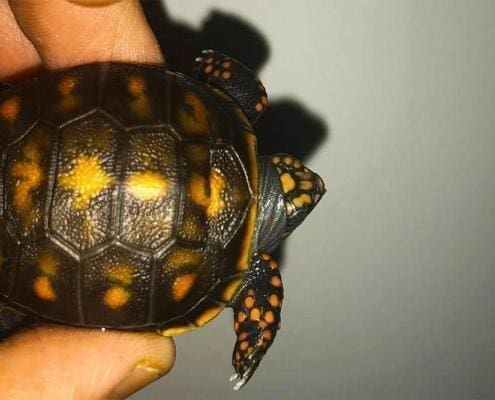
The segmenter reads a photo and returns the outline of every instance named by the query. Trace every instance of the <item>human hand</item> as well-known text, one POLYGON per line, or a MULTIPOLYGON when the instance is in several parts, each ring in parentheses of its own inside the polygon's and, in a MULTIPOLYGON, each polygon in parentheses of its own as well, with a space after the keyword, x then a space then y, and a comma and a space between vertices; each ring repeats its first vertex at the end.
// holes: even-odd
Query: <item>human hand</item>
MULTIPOLYGON (((92 400, 103 399, 122 399, 171 370, 175 356, 175 348, 172 340, 153 333, 135 333, 108 330, 104 332, 94 329, 80 329, 51 325, 36 327, 19 332, 0 344, 0 398, 17 400, 46 398, 51 400, 66 399, 92 400)), ((70 66, 100 61, 125 61, 129 62, 163 64, 164 60, 155 38, 144 17, 138 0, 0 0, 0 79, 8 82, 21 79, 43 69, 62 69, 70 66)))

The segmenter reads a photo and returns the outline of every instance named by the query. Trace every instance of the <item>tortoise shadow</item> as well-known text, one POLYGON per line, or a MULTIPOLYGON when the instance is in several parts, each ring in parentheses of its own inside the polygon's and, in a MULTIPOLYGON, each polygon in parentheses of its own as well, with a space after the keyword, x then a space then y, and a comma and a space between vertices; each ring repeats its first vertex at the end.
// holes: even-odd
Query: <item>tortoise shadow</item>
MULTIPOLYGON (((270 57, 270 51, 268 42, 259 30, 238 16, 214 10, 203 20, 198 30, 182 22, 176 21, 170 16, 162 2, 148 1, 141 4, 151 26, 167 59, 167 63, 171 70, 191 75, 195 59, 203 49, 215 49, 240 61, 258 73, 270 57)), ((256 124, 255 129, 258 139, 258 147, 260 154, 286 153, 294 155, 305 163, 320 145, 330 136, 330 130, 321 119, 296 99, 288 98, 271 100, 268 109, 256 124)), ((285 244, 281 244, 275 252, 274 257, 283 265, 285 244)))

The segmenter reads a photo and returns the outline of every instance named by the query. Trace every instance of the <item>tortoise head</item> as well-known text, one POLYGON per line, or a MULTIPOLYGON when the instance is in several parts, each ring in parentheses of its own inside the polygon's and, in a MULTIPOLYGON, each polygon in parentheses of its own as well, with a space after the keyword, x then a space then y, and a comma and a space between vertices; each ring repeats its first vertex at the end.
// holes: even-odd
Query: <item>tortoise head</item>
POLYGON ((326 191, 324 183, 320 176, 302 164, 299 160, 292 156, 287 154, 276 154, 272 156, 271 161, 277 172, 280 180, 285 205, 286 219, 287 217, 284 237, 288 236, 294 229, 302 223, 307 216, 313 209, 326 191))

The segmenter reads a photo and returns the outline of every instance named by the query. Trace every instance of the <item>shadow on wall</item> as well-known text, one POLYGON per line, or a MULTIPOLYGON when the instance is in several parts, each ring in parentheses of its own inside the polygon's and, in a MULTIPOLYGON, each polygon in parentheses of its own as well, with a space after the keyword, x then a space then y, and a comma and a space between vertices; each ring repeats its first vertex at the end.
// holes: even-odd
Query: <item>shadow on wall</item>
MULTIPOLYGON (((237 16, 216 11, 211 12, 203 22, 201 28, 197 30, 183 23, 176 22, 169 16, 162 2, 152 2, 142 2, 143 9, 165 55, 171 70, 191 75, 195 57, 199 56, 202 49, 215 49, 241 61, 255 72, 259 72, 268 59, 270 54, 268 43, 261 33, 254 27, 237 16)), ((329 130, 320 118, 309 111, 305 106, 293 98, 270 101, 268 109, 256 124, 255 129, 258 139, 258 146, 260 154, 289 153, 306 162, 329 135, 329 130)), ((280 248, 275 255, 280 262, 283 252, 280 248)), ((267 87, 268 97, 271 89, 267 87)))

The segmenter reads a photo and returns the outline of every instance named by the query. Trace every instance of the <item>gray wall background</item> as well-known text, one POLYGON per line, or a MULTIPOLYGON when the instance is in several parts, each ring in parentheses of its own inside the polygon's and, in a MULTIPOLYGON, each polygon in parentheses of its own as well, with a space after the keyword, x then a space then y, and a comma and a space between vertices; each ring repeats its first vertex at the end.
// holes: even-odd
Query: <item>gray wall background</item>
POLYGON ((168 376, 131 398, 145 399, 495 399, 495 156, 495 1, 400 0, 341 1, 331 0, 292 1, 166 0, 167 10, 172 20, 187 23, 197 30, 214 9, 229 13, 253 25, 267 40, 271 54, 259 73, 273 102, 289 97, 325 123, 328 135, 307 162, 324 177, 329 192, 312 215, 289 240, 283 251, 285 295, 282 330, 254 378, 240 393, 233 393, 227 379, 232 373, 230 361, 234 340, 230 309, 204 328, 177 338, 177 366, 168 376))

